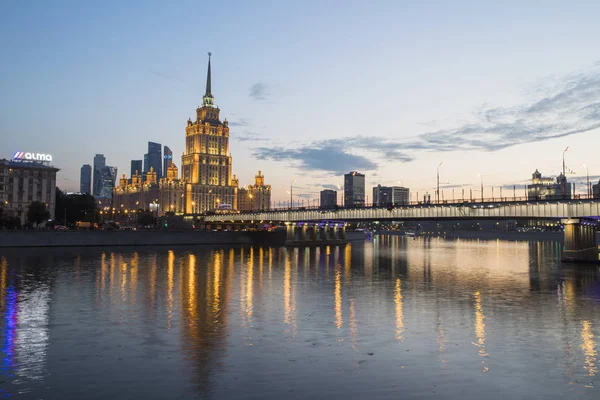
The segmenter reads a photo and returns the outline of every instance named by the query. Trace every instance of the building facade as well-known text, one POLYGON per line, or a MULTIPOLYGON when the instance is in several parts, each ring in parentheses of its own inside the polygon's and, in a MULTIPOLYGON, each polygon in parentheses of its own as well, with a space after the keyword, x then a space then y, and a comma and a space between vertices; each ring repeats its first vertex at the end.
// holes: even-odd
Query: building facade
POLYGON ((365 175, 355 171, 349 173, 344 175, 344 207, 365 207, 365 175))
POLYGON ((197 107, 195 120, 190 119, 187 121, 185 150, 182 156, 182 179, 186 184, 186 213, 198 213, 214 209, 221 205, 229 204, 233 209, 237 209, 237 186, 232 183, 232 158, 229 151, 229 127, 226 119, 221 123, 220 116, 220 110, 214 103, 214 98, 211 91, 211 77, 210 54, 209 55, 206 88, 203 98, 202 107, 197 107))
POLYGON ((4 159, 0 161, 0 201, 3 207, 5 215, 20 218, 22 224, 27 223, 27 213, 29 204, 35 201, 39 201, 45 204, 50 213, 50 218, 55 219, 56 174, 60 170, 45 163, 39 162, 7 160, 4 159))
POLYGON ((409 189, 404 187, 395 186, 389 187, 379 185, 373 188, 373 206, 387 206, 388 204, 399 205, 405 205, 409 203, 409 189))
POLYGON ((85 194, 91 194, 92 172, 92 168, 90 164, 85 164, 81 167, 80 176, 80 193, 85 194))
POLYGON ((101 211, 112 214, 115 220, 123 221, 130 219, 132 220, 137 219, 135 214, 141 210, 150 210, 152 205, 158 204, 160 197, 156 171, 150 170, 144 180, 138 170, 129 180, 124 173, 118 186, 114 188, 112 202, 106 203, 104 207, 101 207, 101 211))
POLYGON ((106 164, 106 160, 103 154, 96 154, 94 158, 93 167, 93 196, 99 196, 103 186, 102 179, 102 171, 106 164))
POLYGON ((561 174, 556 178, 556 182, 550 177, 543 177, 540 172, 536 169, 532 176, 532 181, 531 185, 527 185, 527 196, 529 200, 536 200, 569 199, 571 198, 572 190, 572 186, 568 181, 565 175, 561 174))
POLYGON ((163 151, 163 170, 162 168, 163 175, 160 177, 167 177, 168 168, 173 164, 173 154, 171 150, 168 146, 164 146, 163 151))
MULTIPOLYGON (((264 174, 263 176, 260 170, 256 176, 254 185, 249 185, 239 188, 238 191, 237 209, 241 211, 265 211, 271 209, 271 185, 265 185, 264 180, 264 174)), ((237 178, 234 174, 233 182, 237 182, 237 178)))
POLYGON ((333 208, 337 206, 337 191, 328 189, 327 189, 320 191, 320 208, 333 208))
POLYGON ((117 167, 109 166, 104 166, 101 171, 100 180, 101 178, 101 186, 99 195, 97 197, 108 199, 112 198, 113 189, 114 189, 117 177, 117 167))
POLYGON ((169 213, 180 214, 185 212, 185 198, 186 186, 184 182, 179 179, 179 174, 177 166, 172 162, 168 167, 166 172, 166 176, 160 179, 159 184, 159 212, 162 214, 169 213))

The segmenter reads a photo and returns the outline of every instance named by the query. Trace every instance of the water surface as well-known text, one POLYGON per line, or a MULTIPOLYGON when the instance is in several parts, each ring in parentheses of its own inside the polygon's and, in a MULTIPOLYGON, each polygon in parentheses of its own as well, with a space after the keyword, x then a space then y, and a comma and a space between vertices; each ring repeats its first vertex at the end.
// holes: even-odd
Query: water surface
POLYGON ((135 250, 127 248, 89 249, 43 249, 0 252, 0 282, 1 396, 22 398, 59 399, 298 398, 458 398, 463 399, 600 398, 598 339, 600 332, 600 281, 598 268, 560 264, 560 244, 552 242, 522 242, 432 239, 380 236, 369 242, 319 248, 231 248, 181 247, 135 250))

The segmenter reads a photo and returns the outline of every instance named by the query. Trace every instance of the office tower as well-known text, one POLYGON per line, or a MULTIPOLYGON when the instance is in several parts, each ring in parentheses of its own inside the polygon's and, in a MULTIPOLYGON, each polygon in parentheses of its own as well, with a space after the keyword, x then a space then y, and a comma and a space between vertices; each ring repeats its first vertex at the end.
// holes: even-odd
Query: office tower
POLYGON ((130 177, 134 177, 132 176, 136 175, 136 172, 141 175, 143 172, 143 161, 141 160, 131 160, 130 175, 130 177))
POLYGON ((229 129, 227 120, 220 121, 220 109, 214 105, 214 98, 211 91, 211 72, 209 55, 206 89, 203 99, 202 106, 196 109, 196 117, 193 122, 191 118, 187 120, 185 149, 182 159, 182 180, 187 183, 186 213, 196 213, 227 205, 234 209, 237 209, 237 186, 232 179, 232 158, 229 152, 229 129))
POLYGON ((81 168, 80 175, 80 193, 85 194, 91 194, 92 171, 92 167, 88 164, 84 164, 81 168))
POLYGON ((164 146, 163 159, 163 168, 162 173, 163 173, 162 177, 166 177, 169 166, 173 163, 173 154, 171 150, 168 146, 164 146))
POLYGON ((113 191, 117 177, 117 167, 109 166, 104 166, 101 171, 101 183, 102 185, 98 196, 102 198, 112 198, 113 191))
POLYGON ((394 205, 403 205, 408 204, 409 200, 409 189, 407 188, 397 186, 389 187, 379 185, 373 188, 373 205, 378 206, 386 206, 390 203, 394 205))
POLYGON ((103 186, 102 181, 102 170, 106 165, 106 160, 103 154, 96 154, 94 158, 93 167, 94 168, 93 175, 93 196, 99 196, 103 186))
POLYGON ((337 191, 328 189, 320 191, 320 208, 333 208, 338 205, 337 204, 337 191))
POLYGON ((154 172, 156 172, 158 177, 162 177, 162 144, 153 142, 148 142, 148 151, 147 156, 148 170, 153 167, 154 172))
POLYGON ((353 171, 344 175, 344 207, 364 207, 365 203, 365 175, 360 173, 356 171, 353 171))

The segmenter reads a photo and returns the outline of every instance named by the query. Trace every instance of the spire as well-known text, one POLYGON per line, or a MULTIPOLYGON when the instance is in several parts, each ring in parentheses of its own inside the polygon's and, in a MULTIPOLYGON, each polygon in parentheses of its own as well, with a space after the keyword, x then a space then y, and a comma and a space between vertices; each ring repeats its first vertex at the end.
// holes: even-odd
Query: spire
POLYGON ((209 56, 208 63, 208 67, 206 85, 206 89, 205 96, 212 96, 211 89, 211 71, 210 58, 212 54, 209 51, 208 56, 209 56))
POLYGON ((206 107, 214 107, 214 100, 213 96, 211 92, 211 71, 210 58, 212 54, 209 51, 208 56, 209 56, 208 65, 207 75, 206 86, 206 90, 205 94, 203 98, 203 106, 206 107))

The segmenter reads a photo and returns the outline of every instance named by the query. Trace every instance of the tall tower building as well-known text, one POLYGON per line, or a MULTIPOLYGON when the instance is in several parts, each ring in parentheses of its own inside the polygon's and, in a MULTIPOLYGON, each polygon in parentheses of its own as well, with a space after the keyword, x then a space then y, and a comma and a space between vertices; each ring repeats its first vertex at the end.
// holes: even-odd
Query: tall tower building
POLYGON ((130 175, 130 177, 132 177, 137 174, 136 173, 141 175, 143 172, 143 164, 142 160, 131 160, 130 175))
POLYGON ((355 171, 349 173, 344 175, 344 207, 364 207, 365 203, 365 175, 355 171))
POLYGON ((169 167, 172 165, 173 161, 173 154, 171 150, 168 146, 164 146, 163 157, 163 162, 162 177, 166 177, 169 167))
POLYGON ((85 194, 91 194, 92 171, 92 167, 88 164, 84 164, 81 168, 80 179, 80 193, 85 194))
POLYGON ((147 157, 148 171, 152 168, 159 178, 162 176, 162 144, 153 142, 148 142, 148 150, 147 157))
POLYGON ((196 213, 213 209, 226 204, 235 209, 237 208, 237 187, 232 180, 232 158, 229 152, 229 129, 227 120, 220 121, 220 110, 215 104, 211 89, 211 75, 210 52, 209 54, 206 89, 203 99, 202 106, 197 108, 195 121, 187 120, 185 149, 182 159, 182 180, 187 183, 186 213, 196 213))
POLYGON ((102 172, 106 164, 106 160, 103 154, 96 154, 94 158, 93 167, 94 168, 93 175, 93 196, 100 196, 103 187, 102 172))

